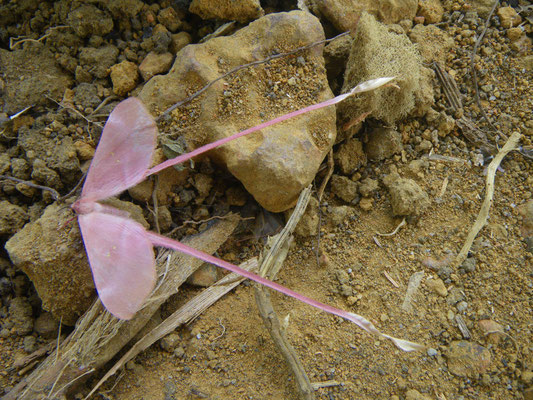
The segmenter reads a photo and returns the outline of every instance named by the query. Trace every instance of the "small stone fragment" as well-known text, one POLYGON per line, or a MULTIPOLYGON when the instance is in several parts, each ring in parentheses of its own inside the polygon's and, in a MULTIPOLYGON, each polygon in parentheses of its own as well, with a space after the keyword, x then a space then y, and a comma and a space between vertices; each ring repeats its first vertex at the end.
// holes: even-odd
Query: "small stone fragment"
POLYGON ((483 336, 487 338, 487 343, 497 344, 506 336, 504 331, 502 325, 501 325, 495 321, 491 320, 481 320, 477 322, 483 336))
POLYGON ((110 70, 110 77, 112 81, 113 87, 113 92, 120 96, 125 96, 136 87, 138 81, 139 75, 137 65, 132 62, 125 60, 120 63, 113 65, 110 70))
POLYGON ((215 283, 218 279, 218 268, 211 264, 205 263, 197 269, 192 275, 190 275, 186 282, 191 285, 203 287, 208 287, 215 283))
POLYGON ((139 70, 144 80, 147 81, 155 75, 166 73, 170 68, 172 66, 173 56, 170 52, 159 54, 154 52, 150 52, 145 58, 139 66, 139 70))
POLYGON ((160 347, 164 350, 168 352, 173 352, 176 347, 182 342, 182 340, 179 335, 180 334, 174 333, 170 333, 170 334, 164 337, 160 340, 160 347))
POLYGON ((441 279, 437 278, 435 279, 430 279, 426 281, 426 285, 428 289, 436 293, 440 296, 442 297, 446 297, 448 293, 447 289, 444 283, 441 279))
POLYGON ((174 55, 184 47, 191 43, 192 42, 192 38, 190 34, 186 32, 179 32, 179 33, 171 35, 171 42, 169 47, 169 51, 174 55))
POLYGON ((424 17, 426 24, 435 24, 441 22, 443 16, 444 10, 440 0, 420 0, 418 3, 418 8, 417 15, 424 17))
POLYGON ((364 197, 370 197, 373 193, 375 191, 378 189, 378 181, 368 177, 360 181, 359 188, 359 193, 364 197))
POLYGON ((446 354, 448 361, 448 367, 451 373, 458 376, 463 377, 475 378, 479 374, 481 374, 488 370, 491 362, 491 354, 489 350, 475 343, 467 341, 453 341, 450 345, 446 354))
POLYGON ((396 173, 392 173, 384 178, 384 184, 388 188, 391 199, 391 203, 394 215, 399 216, 416 216, 421 214, 429 205, 429 198, 426 192, 414 181, 410 179, 402 178, 396 173))
POLYGON ((331 179, 331 189, 333 193, 343 200, 348 203, 352 202, 358 195, 358 188, 356 183, 352 181, 348 178, 340 175, 333 175, 331 179))
POLYGON ((113 20, 107 13, 90 4, 84 4, 69 13, 67 21, 70 27, 82 38, 93 35, 103 36, 109 33, 113 28, 113 20))
POLYGON ((245 0, 235 1, 213 0, 193 0, 189 8, 189 11, 194 14, 198 15, 203 19, 214 19, 235 20, 242 23, 245 23, 258 18, 264 15, 264 11, 261 7, 259 0, 245 0))
POLYGON ((353 211, 352 207, 346 206, 337 206, 331 208, 330 218, 333 225, 338 225, 345 221, 348 215, 352 213, 353 211))
POLYGON ((369 135, 369 141, 365 145, 365 152, 370 160, 379 161, 389 158, 395 154, 400 153, 403 148, 401 141, 401 136, 399 132, 394 129, 380 127, 373 130, 369 135))
POLYGON ((12 235, 19 231, 24 225, 29 218, 28 214, 26 212, 22 207, 12 204, 6 200, 2 200, 4 201, 0 201, 0 235, 12 235))
POLYGON ((432 400, 432 398, 431 396, 427 396, 421 393, 414 389, 411 389, 406 392, 406 396, 405 399, 408 400, 432 400))
POLYGON ((501 7, 497 10, 497 14, 500 19, 501 26, 504 28, 510 28, 518 26, 522 22, 522 18, 520 16, 513 7, 501 7))
POLYGON ((182 22, 179 18, 175 10, 171 7, 167 7, 159 11, 158 18, 157 16, 158 21, 162 24, 171 32, 175 32, 182 26, 182 22))
MULTIPOLYGON (((318 210, 318 206, 319 204, 317 198, 311 197, 305 212, 296 226, 295 233, 301 236, 307 237, 308 236, 313 236, 317 234, 319 221, 318 210)), ((286 218, 290 218, 289 211, 286 214, 286 218)))
POLYGON ((366 165, 367 161, 366 155, 363 149, 362 143, 357 139, 353 138, 348 140, 344 143, 340 145, 338 150, 335 152, 334 157, 336 163, 340 169, 343 174, 351 174, 353 173, 362 166, 366 165))
POLYGON ((33 325, 34 323, 32 315, 33 313, 31 305, 27 299, 23 297, 17 297, 12 299, 9 307, 9 318, 14 328, 15 333, 19 336, 25 336, 29 334, 33 331, 33 325))
POLYGON ((108 76, 111 66, 114 65, 118 56, 119 52, 118 48, 112 45, 107 45, 99 48, 87 47, 81 48, 79 54, 79 62, 84 66, 96 77, 102 79, 108 76))
POLYGON ((358 204, 361 209, 365 211, 369 211, 372 209, 373 205, 373 199, 371 198, 362 198, 358 204))
POLYGON ((59 323, 53 316, 50 312, 44 312, 35 320, 34 327, 35 332, 43 338, 47 339, 51 339, 57 337, 58 333, 59 323))

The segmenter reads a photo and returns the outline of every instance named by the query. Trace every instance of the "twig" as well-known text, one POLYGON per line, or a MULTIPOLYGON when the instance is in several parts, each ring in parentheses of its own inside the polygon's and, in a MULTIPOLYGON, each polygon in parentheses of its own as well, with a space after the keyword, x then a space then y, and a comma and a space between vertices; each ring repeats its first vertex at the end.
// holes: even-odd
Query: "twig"
POLYGON ((88 124, 93 124, 103 129, 102 125, 98 122, 93 121, 88 118, 75 108, 65 104, 63 102, 59 102, 52 98, 46 95, 45 96, 46 98, 55 103, 60 107, 62 107, 71 111, 72 111, 85 120, 88 124))
POLYGON ((0 178, 9 180, 24 184, 31 187, 38 189, 44 190, 50 192, 54 200, 58 200, 60 197, 59 193, 54 189, 50 187, 39 185, 34 183, 30 181, 27 181, 12 177, 4 175, 0 175, 0 178))
MULTIPOLYGON (((270 334, 271 338, 289 366, 295 377, 298 389, 302 397, 307 400, 311 400, 315 399, 314 390, 306 373, 304 367, 294 349, 287 339, 271 303, 269 294, 264 287, 255 286, 255 296, 259 311, 265 325, 270 334)), ((281 267, 288 253, 290 243, 290 239, 293 231, 308 205, 311 193, 311 187, 307 187, 301 194, 295 209, 283 230, 278 234, 268 240, 267 245, 268 251, 262 259, 260 270, 260 275, 270 279, 274 279, 281 267)))
POLYGON ((499 0, 496 0, 486 20, 484 28, 482 32, 476 41, 471 55, 470 65, 474 88, 475 90, 475 96, 476 102, 481 113, 483 117, 487 122, 494 130, 499 132, 502 136, 506 138, 504 134, 498 131, 498 130, 492 123, 485 112, 481 104, 477 79, 477 74, 475 68, 475 56, 482 40, 487 30, 490 23, 490 20, 495 10, 499 3, 499 0))
POLYGON ((397 282, 385 271, 383 271, 384 276, 388 279, 391 284, 397 288, 399 288, 399 286, 397 282))
POLYGON ((514 132, 488 166, 486 178, 486 193, 485 198, 480 210, 477 218, 469 233, 461 250, 454 261, 456 267, 462 264, 467 257, 468 253, 475 238, 479 232, 487 222, 488 216, 494 193, 494 183, 496 171, 504 157, 515 148, 521 137, 521 133, 514 132))
POLYGON ((193 94, 173 105, 156 118, 157 122, 169 115, 174 110, 182 105, 191 101, 200 95, 218 81, 242 69, 266 63, 275 59, 284 57, 303 51, 321 44, 325 44, 349 34, 351 32, 344 32, 332 38, 319 41, 298 48, 285 53, 282 53, 269 56, 264 59, 252 62, 238 66, 225 73, 212 81, 193 94))
POLYGON ((30 42, 39 43, 46 38, 50 36, 53 30, 63 28, 69 28, 71 27, 67 25, 63 25, 61 26, 51 27, 47 29, 47 33, 38 39, 24 38, 19 40, 18 41, 19 37, 15 38, 10 38, 9 42, 9 46, 10 50, 14 50, 17 46, 25 42, 30 42))
POLYGON ((400 228, 406 224, 406 221, 404 217, 402 220, 394 230, 390 233, 382 233, 376 232, 376 235, 385 237, 389 237, 393 236, 398 232, 400 228))
POLYGON ((321 200, 326 186, 330 179, 332 175, 334 170, 334 165, 333 150, 332 148, 328 154, 328 158, 327 162, 328 166, 328 170, 326 176, 325 176, 317 193, 317 195, 319 202, 319 204, 321 200))

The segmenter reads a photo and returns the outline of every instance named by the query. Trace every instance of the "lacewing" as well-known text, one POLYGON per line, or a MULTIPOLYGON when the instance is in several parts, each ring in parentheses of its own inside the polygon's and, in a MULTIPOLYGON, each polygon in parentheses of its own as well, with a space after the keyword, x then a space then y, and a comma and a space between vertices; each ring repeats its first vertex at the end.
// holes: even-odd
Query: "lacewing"
POLYGON ((157 127, 154 120, 139 99, 133 98, 126 99, 117 105, 108 118, 85 181, 80 199, 71 206, 78 215, 78 220, 97 291, 103 304, 109 312, 121 319, 130 319, 140 308, 153 289, 156 281, 156 273, 153 246, 161 246, 182 252, 236 273, 322 310, 353 322, 366 331, 390 339, 398 347, 406 351, 421 350, 423 346, 383 334, 376 329, 372 323, 361 316, 338 309, 309 298, 230 263, 189 247, 179 242, 146 230, 142 225, 130 219, 123 212, 98 202, 114 196, 139 183, 149 176, 166 168, 180 163, 230 141, 301 114, 335 104, 356 93, 374 89, 387 83, 394 78, 380 78, 362 83, 347 93, 326 101, 287 114, 207 145, 150 168, 156 143, 157 127))

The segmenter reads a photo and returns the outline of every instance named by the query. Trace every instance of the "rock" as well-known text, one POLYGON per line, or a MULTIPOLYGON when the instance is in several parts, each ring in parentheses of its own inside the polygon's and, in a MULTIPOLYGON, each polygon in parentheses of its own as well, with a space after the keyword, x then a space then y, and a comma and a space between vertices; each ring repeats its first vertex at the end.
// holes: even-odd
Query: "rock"
POLYGON ((99 9, 95 6, 90 4, 84 4, 69 13, 67 21, 68 25, 75 31, 77 35, 83 38, 95 35, 104 36, 112 31, 113 27, 113 20, 106 12, 99 9))
POLYGON ((487 343, 498 344, 500 340, 506 337, 503 327, 498 323, 492 320, 481 320, 477 322, 483 336, 487 338, 487 343))
POLYGON ((446 63, 446 59, 450 51, 454 47, 455 43, 454 40, 448 33, 434 25, 423 25, 419 24, 412 29, 409 36, 412 42, 418 44, 418 49, 425 63, 429 63, 436 61, 443 65, 446 63))
POLYGON ((19 336, 25 336, 29 334, 33 331, 33 313, 31 305, 28 300, 24 297, 17 297, 12 299, 9 306, 9 319, 13 326, 14 332, 19 336))
POLYGON ((335 226, 336 226, 344 222, 349 215, 353 213, 353 208, 348 206, 335 206, 331 208, 330 217, 331 223, 335 226))
POLYGON ((432 400, 432 398, 433 397, 422 394, 416 390, 415 389, 411 389, 407 391, 405 395, 405 400, 432 400))
POLYGON ((12 235, 19 231, 24 225, 28 221, 29 217, 27 213, 22 207, 12 204, 6 200, 2 200, 0 203, 0 235, 12 235))
POLYGON ((59 330, 59 322, 55 319, 51 313, 47 312, 43 312, 35 321, 34 325, 34 329, 37 334, 42 337, 46 339, 52 339, 57 337, 59 330))
POLYGON ((357 27, 357 22, 359 18, 364 11, 375 16, 380 21, 386 24, 396 23, 405 19, 412 19, 415 17, 418 5, 418 0, 383 0, 378 2, 374 0, 361 0, 355 1, 347 0, 320 0, 315 2, 314 9, 328 20, 340 31, 350 31, 357 27))
POLYGON ((475 271, 476 267, 476 260, 474 257, 470 257, 466 259, 459 268, 465 272, 463 273, 470 273, 475 271))
POLYGON ((525 35, 525 33, 520 27, 517 27, 513 28, 509 28, 506 33, 508 35, 507 36, 511 42, 514 42, 518 40, 523 36, 525 35))
POLYGON ((204 263, 192 274, 188 277, 186 282, 191 285, 203 287, 208 287, 215 283, 218 279, 218 268, 211 264, 204 263))
POLYGON ((362 198, 359 203, 359 207, 365 211, 369 211, 372 209, 373 205, 373 199, 371 198, 362 198))
MULTIPOLYGON (((63 182, 74 183, 79 179, 79 172, 80 168, 78 159, 76 157, 76 150, 70 136, 65 136, 59 135, 52 137, 42 130, 37 128, 31 129, 24 127, 19 130, 18 140, 18 144, 25 153, 26 158, 32 164, 38 159, 44 162, 44 165, 39 161, 37 165, 38 168, 44 167, 53 170, 59 174, 63 182)), ((48 175, 43 168, 38 174, 44 177, 48 175)))
POLYGON ((526 384, 533 384, 533 371, 529 371, 525 370, 521 372, 521 381, 525 383, 526 384))
POLYGON ((467 341, 453 341, 448 348, 446 353, 448 368, 450 372, 457 376, 464 377, 474 378, 479 374, 481 374, 487 371, 491 362, 491 354, 489 350, 475 343, 467 341))
POLYGON ((45 209, 44 214, 37 221, 29 223, 6 243, 5 247, 13 263, 25 272, 33 283, 37 292, 42 300, 43 309, 50 311, 58 321, 60 318, 65 325, 73 325, 81 314, 92 304, 95 292, 91 273, 82 242, 77 223, 71 220, 74 214, 68 209, 55 203, 45 209), (69 221, 68 225, 62 228, 69 221))
POLYGON ((248 199, 248 196, 245 190, 240 187, 232 186, 225 191, 226 200, 229 206, 237 206, 241 207, 245 205, 248 199))
POLYGON ((123 17, 132 18, 139 14, 144 4, 141 0, 108 0, 105 4, 107 8, 115 18, 119 18, 123 17))
POLYGON ((135 88, 137 84, 139 76, 137 65, 134 63, 126 60, 114 65, 110 69, 110 76, 113 86, 113 92, 120 96, 125 96, 135 88))
POLYGON ((178 16, 175 10, 171 7, 167 7, 159 11, 158 17, 157 18, 159 22, 163 25, 171 32, 175 32, 182 26, 182 22, 178 16))
MULTIPOLYGON (((318 208, 319 204, 317 198, 311 197, 305 212, 302 216, 295 229, 296 234, 304 237, 313 236, 317 235, 319 222, 318 208)), ((288 219, 292 213, 292 210, 286 212, 286 219, 288 219)))
POLYGON ((56 99, 61 99, 65 90, 72 85, 71 75, 62 70, 57 64, 53 55, 47 48, 40 46, 30 46, 13 51, 0 49, 0 63, 2 71, 3 88, 0 98, 0 104, 2 111, 10 115, 17 113, 29 106, 40 106, 45 104, 49 101, 46 96, 56 99))
POLYGON ((424 17, 425 23, 428 24, 435 24, 441 22, 443 16, 444 10, 440 0, 420 0, 418 3, 418 8, 417 15, 424 17))
POLYGON ((362 143, 358 139, 352 138, 340 145, 338 149, 334 154, 335 161, 343 174, 351 174, 361 167, 367 165, 367 158, 365 152, 364 153, 362 143))
POLYGON ((101 100, 97 93, 97 89, 96 85, 88 83, 80 83, 75 87, 73 101, 75 105, 85 108, 87 107, 96 108, 101 102, 101 100))
POLYGON ((359 83, 380 76, 396 76, 394 83, 399 86, 400 90, 393 88, 380 88, 346 100, 339 105, 339 113, 343 121, 349 121, 358 117, 367 112, 372 112, 373 117, 392 125, 398 120, 408 115, 421 116, 430 108, 434 101, 431 81, 432 71, 423 66, 421 57, 416 47, 405 34, 399 34, 389 31, 386 26, 378 22, 369 14, 363 13, 358 23, 358 28, 352 46, 344 77, 343 92, 347 91, 359 83))
POLYGON ((352 38, 348 35, 333 41, 326 45, 324 49, 324 53, 325 65, 327 70, 328 78, 330 82, 334 81, 344 70, 349 56, 352 38))
POLYGON ((464 300, 464 294, 463 294, 461 289, 457 287, 452 287, 449 292, 446 300, 448 304, 453 306, 454 305, 464 300))
POLYGON ((169 51, 174 55, 178 52, 184 47, 191 43, 192 42, 192 38, 190 34, 186 32, 179 32, 179 33, 171 35, 171 42, 169 47, 169 51))
POLYGON ((348 178, 340 175, 333 175, 331 179, 331 189, 334 194, 346 202, 349 203, 356 199, 358 192, 358 185, 352 181, 348 178))
POLYGON ((261 7, 259 0, 246 0, 236 1, 214 0, 193 0, 189 8, 189 11, 194 14, 198 15, 203 19, 212 19, 235 20, 242 23, 245 23, 258 18, 264 15, 264 11, 261 7))
MULTIPOLYGON (((219 82, 192 103, 192 109, 183 109, 187 116, 191 111, 194 118, 186 118, 189 123, 180 127, 188 145, 195 148, 283 114, 333 97, 327 82, 321 48, 312 48, 305 57, 280 59, 266 68, 248 69, 219 82), (290 85, 291 77, 297 85, 290 85)), ((226 167, 245 187, 263 207, 272 212, 281 212, 294 206, 302 189, 312 181, 322 161, 335 141, 335 109, 329 108, 307 114, 230 143, 209 153, 211 160, 226 167)), ((202 44, 185 46, 168 75, 153 77, 144 87, 139 96, 150 109, 164 109, 184 98, 189 91, 218 77, 221 66, 225 70, 265 57, 275 51, 286 51, 324 38, 323 30, 318 20, 307 12, 294 11, 289 13, 270 14, 252 23, 231 36, 214 38, 202 44)))
POLYGON ((402 178, 396 173, 392 173, 384 178, 384 183, 387 187, 389 191, 393 213, 396 216, 419 216, 429 205, 429 198, 426 192, 414 181, 410 179, 402 178))
POLYGON ((359 188, 359 193, 364 197, 370 197, 373 193, 375 191, 378 189, 378 181, 368 177, 360 181, 359 188))
POLYGON ((501 26, 504 28, 510 28, 518 26, 521 23, 522 19, 515 9, 511 7, 501 7, 497 9, 497 14, 500 19, 501 26))
POLYGON ((145 58, 139 66, 139 70, 144 80, 147 81, 156 75, 168 72, 172 64, 173 58, 174 58, 172 54, 168 52, 160 54, 154 52, 150 52, 145 58))
POLYGON ((171 333, 161 339, 160 342, 160 347, 164 350, 168 352, 173 352, 176 347, 180 345, 183 341, 179 335, 178 333, 171 333))
POLYGON ((30 354, 37 350, 38 348, 37 339, 33 336, 25 336, 23 340, 23 347, 25 352, 29 354, 30 354))
POLYGON ((438 279, 430 279, 426 280, 426 284, 427 288, 442 297, 446 297, 448 293, 447 289, 444 283, 441 279, 437 278, 438 279))
POLYGON ((364 145, 365 152, 370 160, 379 161, 392 157, 393 155, 401 152, 403 148, 401 140, 401 134, 394 129, 382 127, 373 129, 369 136, 369 141, 364 145))
POLYGON ((471 0, 470 4, 472 8, 472 11, 474 11, 482 18, 487 18, 494 4, 494 1, 490 0, 471 0))
POLYGON ((55 189, 61 189, 63 186, 58 173, 52 169, 48 168, 45 162, 38 158, 33 161, 33 166, 31 177, 38 183, 51 187, 55 189))
POLYGON ((79 57, 80 63, 86 67, 95 77, 102 79, 107 77, 110 71, 110 69, 115 63, 119 53, 119 50, 114 46, 108 45, 100 48, 85 47, 80 49, 79 57))
POLYGON ((523 238, 527 238, 533 236, 533 200, 529 200, 528 202, 516 208, 522 217, 522 221, 521 234, 523 238))

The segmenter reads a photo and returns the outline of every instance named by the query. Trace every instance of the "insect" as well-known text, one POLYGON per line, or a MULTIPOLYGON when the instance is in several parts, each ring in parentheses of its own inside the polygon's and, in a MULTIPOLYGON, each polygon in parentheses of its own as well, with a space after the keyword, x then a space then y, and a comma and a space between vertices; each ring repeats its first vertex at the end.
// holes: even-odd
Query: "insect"
POLYGON ((149 168, 154 152, 158 127, 139 99, 130 98, 119 103, 109 116, 87 175, 80 199, 71 206, 78 214, 78 220, 98 294, 106 309, 118 318, 129 319, 138 311, 154 287, 156 276, 153 246, 160 246, 182 252, 236 273, 322 310, 353 322, 368 332, 390 339, 401 349, 409 351, 422 349, 421 345, 392 337, 381 333, 364 317, 335 308, 302 295, 278 284, 225 261, 189 247, 177 241, 146 230, 143 226, 127 217, 122 211, 98 202, 109 197, 114 196, 142 181, 147 177, 173 165, 178 164, 230 141, 301 114, 337 103, 356 93, 372 89, 388 82, 393 78, 381 78, 362 83, 347 93, 321 103, 304 108, 263 123, 231 136, 209 144, 153 167, 149 168))

